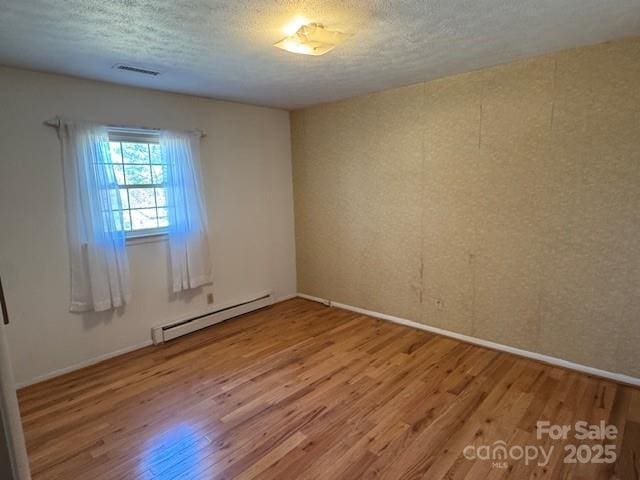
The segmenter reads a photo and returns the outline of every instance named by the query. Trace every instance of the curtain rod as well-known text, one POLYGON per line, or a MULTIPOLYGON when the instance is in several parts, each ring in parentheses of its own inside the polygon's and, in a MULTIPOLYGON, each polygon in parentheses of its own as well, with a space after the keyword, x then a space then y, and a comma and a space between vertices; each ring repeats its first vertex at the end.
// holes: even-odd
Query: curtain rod
MULTIPOLYGON (((163 130, 158 128, 153 128, 141 126, 121 125, 107 124, 106 126, 111 128, 134 129, 157 131, 163 130)), ((43 123, 48 126, 55 128, 59 128, 61 124, 61 120, 59 116, 57 116, 44 121, 43 123)), ((187 131, 187 133, 198 133, 202 139, 207 136, 206 132, 198 129, 187 131)))

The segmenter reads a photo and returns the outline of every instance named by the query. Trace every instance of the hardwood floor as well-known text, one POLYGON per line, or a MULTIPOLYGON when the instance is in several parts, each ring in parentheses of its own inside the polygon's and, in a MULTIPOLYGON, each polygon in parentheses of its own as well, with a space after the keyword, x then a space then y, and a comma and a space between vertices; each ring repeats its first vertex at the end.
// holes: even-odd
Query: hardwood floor
POLYGON ((640 391, 617 384, 300 299, 294 299, 157 347, 146 348, 19 391, 21 407, 34 480, 134 479, 141 480, 250 478, 273 479, 504 479, 607 478, 637 479, 640 468, 640 391), (615 425, 620 432, 615 440, 603 442, 615 445, 618 459, 614 464, 563 464, 565 441, 536 440, 536 422, 540 419, 563 425, 585 420, 594 425, 601 420, 615 425), (509 448, 516 446, 554 447, 548 466, 541 467, 516 459, 497 461, 465 458, 463 452, 481 454, 481 445, 493 446, 502 439, 509 448))

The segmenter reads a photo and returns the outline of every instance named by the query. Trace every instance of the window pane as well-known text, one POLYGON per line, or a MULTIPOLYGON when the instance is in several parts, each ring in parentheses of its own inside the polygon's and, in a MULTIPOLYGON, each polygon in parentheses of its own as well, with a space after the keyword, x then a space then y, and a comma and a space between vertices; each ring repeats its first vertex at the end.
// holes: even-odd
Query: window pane
POLYGON ((125 210, 121 213, 123 214, 124 230, 127 231, 131 231, 132 228, 131 223, 131 219, 130 212, 129 210, 125 210))
POLYGON ((123 227, 122 221, 123 219, 122 212, 120 211, 115 211, 112 213, 112 217, 114 224, 115 230, 118 231, 122 231, 123 227))
POLYGON ((158 208, 158 226, 161 227, 168 227, 169 223, 168 221, 168 217, 167 208, 158 208))
POLYGON ((158 184, 163 184, 165 181, 166 174, 165 173, 166 167, 162 165, 152 165, 151 168, 152 168, 153 176, 153 183, 158 184))
POLYGON ((132 230, 147 229, 153 228, 157 228, 156 209, 154 208, 143 209, 131 210, 131 220, 132 230))
POLYGON ((140 164, 149 163, 149 155, 148 144, 144 143, 136 143, 122 142, 122 151, 124 163, 135 163, 140 164))
POLYGON ((150 154, 151 163, 163 163, 162 160, 161 156, 160 145, 158 144, 149 144, 150 154))
POLYGON ((120 192, 121 204, 122 209, 128 209, 129 207, 128 194, 127 189, 120 189, 119 192, 120 192))
POLYGON ((148 184, 152 183, 151 172, 149 165, 124 165, 125 170, 126 182, 129 185, 133 185, 148 184))
POLYGON ((114 189, 110 189, 108 192, 108 199, 104 199, 108 202, 108 207, 112 210, 119 210, 120 208, 118 197, 121 196, 121 190, 114 189))
POLYGON ((117 183, 120 185, 125 185, 125 183, 124 170, 122 165, 114 165, 113 167, 117 183))
POLYGON ((162 207, 166 206, 166 193, 165 188, 156 188, 155 190, 156 200, 156 204, 158 207, 162 207))
POLYGON ((110 153, 111 161, 114 163, 122 163, 121 146, 120 142, 109 142, 110 144, 110 153))
POLYGON ((155 207, 154 188, 130 188, 129 191, 130 208, 148 208, 155 207))

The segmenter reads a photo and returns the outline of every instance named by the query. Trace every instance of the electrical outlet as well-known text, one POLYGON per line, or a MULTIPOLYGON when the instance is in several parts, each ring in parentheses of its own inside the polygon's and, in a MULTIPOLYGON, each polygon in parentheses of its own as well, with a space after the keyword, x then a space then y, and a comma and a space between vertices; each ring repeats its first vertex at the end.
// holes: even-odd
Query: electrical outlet
POLYGON ((208 304, 213 304, 214 302, 214 298, 213 293, 209 293, 206 295, 207 303, 208 304))

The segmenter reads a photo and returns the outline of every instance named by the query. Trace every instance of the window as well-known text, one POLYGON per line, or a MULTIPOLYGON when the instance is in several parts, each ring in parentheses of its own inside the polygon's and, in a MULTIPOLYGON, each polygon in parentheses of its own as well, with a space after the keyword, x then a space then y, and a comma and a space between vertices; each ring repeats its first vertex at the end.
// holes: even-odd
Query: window
POLYGON ((166 166, 162 160, 158 135, 145 130, 114 129, 109 132, 110 155, 119 187, 123 219, 123 227, 128 237, 142 236, 166 233, 168 224, 165 182, 166 166))

